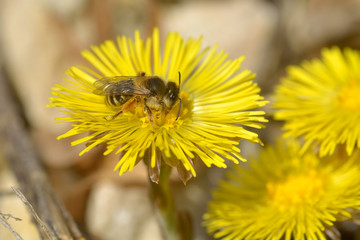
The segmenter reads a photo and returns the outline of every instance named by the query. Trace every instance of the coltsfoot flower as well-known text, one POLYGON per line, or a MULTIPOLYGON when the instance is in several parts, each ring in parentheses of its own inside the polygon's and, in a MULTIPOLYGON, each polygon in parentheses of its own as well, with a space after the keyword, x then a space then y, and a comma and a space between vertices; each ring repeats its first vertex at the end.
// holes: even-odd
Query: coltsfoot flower
POLYGON ((209 203, 208 210, 204 217, 204 224, 207 228, 208 232, 218 238, 230 240, 235 239, 255 240, 270 239, 275 240, 280 239, 293 240, 318 239, 326 239, 326 233, 338 232, 333 225, 335 221, 341 221, 351 218, 353 213, 360 209, 360 156, 359 151, 354 152, 350 158, 344 159, 335 155, 322 158, 310 151, 300 154, 300 144, 294 140, 284 144, 278 143, 275 147, 267 146, 261 151, 258 159, 252 159, 247 162, 246 167, 237 165, 234 171, 229 172, 225 181, 220 182, 220 187, 213 192, 213 200, 209 203))
POLYGON ((107 147, 104 155, 114 152, 123 154, 114 170, 119 170, 120 175, 127 171, 131 171, 138 162, 143 159, 147 161, 150 168, 150 176, 153 181, 158 181, 161 162, 176 168, 185 183, 191 175, 195 176, 194 161, 199 158, 207 166, 214 165, 225 168, 224 158, 237 163, 245 160, 240 154, 240 150, 237 146, 240 139, 244 139, 254 143, 261 143, 257 134, 246 128, 263 128, 262 122, 268 121, 263 116, 265 112, 253 109, 263 106, 267 103, 259 94, 260 90, 253 81, 255 75, 248 70, 239 71, 244 57, 233 60, 227 60, 227 54, 223 51, 217 52, 217 46, 201 51, 201 38, 183 40, 178 33, 169 33, 166 39, 163 53, 160 49, 159 30, 155 29, 152 36, 144 41, 140 37, 140 33, 136 31, 134 40, 118 36, 117 42, 107 41, 99 46, 91 46, 92 51, 85 50, 82 55, 92 64, 93 68, 81 67, 72 67, 66 72, 71 78, 67 79, 67 85, 58 85, 51 90, 50 107, 62 107, 67 109, 68 117, 59 118, 58 122, 72 122, 72 129, 57 138, 61 139, 86 132, 91 134, 72 142, 72 146, 87 142, 87 146, 79 155, 83 154, 99 144, 105 143, 107 147), (164 82, 157 81, 156 89, 149 91, 149 86, 143 83, 133 84, 106 85, 110 83, 118 83, 119 79, 135 81, 134 79, 148 76, 156 76, 164 82), (156 91, 161 91, 161 96, 165 95, 170 88, 174 90, 173 102, 167 102, 156 95, 156 91), (130 88, 127 94, 117 90, 124 87, 130 88), (138 89, 139 85, 145 86, 146 90, 138 89), (181 91, 177 93, 175 87, 181 91), (167 86, 170 81, 171 87, 167 86))
POLYGON ((276 108, 275 119, 285 121, 285 136, 296 137, 303 136, 305 142, 303 148, 303 152, 311 145, 316 145, 320 147, 319 152, 321 156, 329 155, 333 154, 336 148, 341 145, 346 148, 346 151, 350 156, 355 148, 360 148, 360 52, 348 48, 342 51, 337 47, 329 49, 326 48, 322 50, 322 58, 304 62, 299 66, 292 66, 288 68, 286 77, 282 79, 281 84, 276 88, 274 106, 276 108))

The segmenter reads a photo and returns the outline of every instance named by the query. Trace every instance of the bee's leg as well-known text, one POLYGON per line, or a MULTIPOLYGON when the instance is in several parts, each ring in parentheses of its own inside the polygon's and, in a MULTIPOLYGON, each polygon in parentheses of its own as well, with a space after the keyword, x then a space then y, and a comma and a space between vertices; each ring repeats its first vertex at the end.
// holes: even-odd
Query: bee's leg
POLYGON ((109 116, 104 117, 105 120, 109 121, 113 120, 121 114, 123 113, 123 110, 121 110, 112 116, 111 117, 109 116))
POLYGON ((125 112, 129 112, 130 111, 135 107, 137 102, 135 97, 134 97, 130 99, 123 105, 123 106, 120 111, 116 113, 116 114, 112 116, 110 120, 113 120, 121 114, 125 112))
POLYGON ((165 111, 165 105, 162 101, 161 103, 160 112, 159 110, 156 114, 156 118, 159 118, 161 114, 165 111))
POLYGON ((181 107, 182 101, 180 97, 179 99, 179 108, 176 119, 177 121, 180 115, 181 107))
POLYGON ((122 110, 124 112, 128 112, 132 110, 133 110, 137 103, 136 98, 137 97, 133 97, 130 99, 123 105, 122 110))
POLYGON ((144 113, 145 111, 148 115, 148 118, 151 123, 153 122, 153 116, 151 110, 148 106, 145 105, 144 108, 144 113))
POLYGON ((110 120, 113 120, 118 116, 123 113, 123 110, 120 110, 120 111, 116 113, 116 114, 112 116, 110 120))

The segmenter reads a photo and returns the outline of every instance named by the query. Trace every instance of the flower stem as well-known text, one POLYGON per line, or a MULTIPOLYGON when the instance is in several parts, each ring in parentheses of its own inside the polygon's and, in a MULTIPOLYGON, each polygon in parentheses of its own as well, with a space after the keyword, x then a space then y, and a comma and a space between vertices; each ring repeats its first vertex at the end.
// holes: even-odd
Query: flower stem
POLYGON ((174 198, 171 193, 169 183, 169 179, 171 171, 171 167, 170 167, 165 164, 161 167, 161 169, 158 183, 154 183, 154 182, 150 180, 150 197, 154 205, 155 210, 161 229, 164 239, 173 240, 180 240, 178 225, 178 221, 176 208, 174 198))
POLYGON ((189 231, 188 227, 181 227, 184 226, 188 226, 188 225, 181 223, 181 215, 177 212, 176 207, 175 201, 170 189, 169 180, 170 175, 172 168, 164 163, 161 168, 158 184, 150 180, 150 197, 154 205, 155 211, 161 228, 162 234, 164 239, 169 240, 179 240, 192 239, 191 235, 191 231, 189 231))

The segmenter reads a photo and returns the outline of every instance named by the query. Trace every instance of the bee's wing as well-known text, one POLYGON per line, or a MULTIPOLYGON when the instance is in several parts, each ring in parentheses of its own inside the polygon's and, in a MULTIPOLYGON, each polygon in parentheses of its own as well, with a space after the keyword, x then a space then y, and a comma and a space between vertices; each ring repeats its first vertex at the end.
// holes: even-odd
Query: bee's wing
POLYGON ((140 86, 136 83, 143 80, 144 77, 140 76, 115 76, 113 77, 104 77, 94 82, 94 85, 95 89, 92 93, 99 95, 146 95, 150 94, 150 91, 144 88, 138 87, 140 86))

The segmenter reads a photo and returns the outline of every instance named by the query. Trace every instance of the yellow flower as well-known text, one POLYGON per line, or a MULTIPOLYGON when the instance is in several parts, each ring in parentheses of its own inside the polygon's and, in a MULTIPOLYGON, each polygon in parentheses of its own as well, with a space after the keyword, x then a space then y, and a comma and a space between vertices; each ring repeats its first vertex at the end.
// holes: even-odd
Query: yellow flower
POLYGON ((360 148, 360 52, 346 48, 343 52, 338 48, 334 47, 330 49, 323 49, 322 54, 322 59, 317 59, 303 62, 301 66, 292 66, 287 69, 288 74, 276 89, 274 106, 277 111, 275 114, 276 119, 285 121, 284 129, 286 130, 285 136, 298 137, 303 136, 305 141, 303 152, 312 144, 320 146, 320 156, 332 154, 339 145, 344 145, 349 156, 356 147, 360 148))
POLYGON ((310 151, 300 154, 300 144, 294 141, 290 141, 286 144, 278 143, 275 147, 269 146, 263 149, 258 158, 250 160, 245 167, 236 166, 235 170, 229 173, 226 181, 221 181, 218 189, 213 192, 213 200, 209 203, 208 210, 204 217, 204 224, 209 232, 217 238, 228 239, 249 239, 253 240, 272 239, 300 240, 311 239, 325 239, 325 231, 332 231, 334 222, 350 218, 352 211, 360 208, 360 155, 358 150, 349 159, 340 159, 334 155, 322 158, 310 151))
POLYGON ((239 154, 240 150, 237 146, 239 139, 245 139, 254 143, 261 143, 257 134, 244 128, 263 128, 262 122, 266 122, 263 111, 252 110, 268 103, 258 94, 260 90, 253 81, 255 75, 248 70, 239 71, 244 57, 234 60, 227 60, 227 54, 223 51, 217 52, 217 46, 201 51, 201 39, 193 39, 183 40, 178 33, 169 33, 166 39, 163 54, 160 50, 159 30, 155 29, 152 36, 144 41, 140 37, 140 33, 136 31, 134 40, 118 36, 117 42, 107 41, 99 46, 91 46, 92 51, 85 51, 81 54, 91 63, 94 69, 83 67, 73 67, 66 73, 73 79, 68 79, 66 86, 57 85, 52 92, 53 96, 50 100, 50 107, 66 107, 69 117, 58 118, 58 122, 73 122, 71 130, 57 138, 60 139, 90 131, 90 135, 73 142, 73 146, 87 141, 87 146, 80 155, 102 143, 107 143, 107 149, 104 154, 124 152, 115 169, 121 174, 132 169, 142 159, 149 161, 152 181, 157 181, 161 162, 173 167, 177 167, 181 177, 185 182, 191 175, 195 176, 194 161, 199 158, 206 166, 214 165, 225 168, 224 158, 237 163, 246 160, 239 154), (118 76, 136 76, 142 72, 147 76, 158 76, 166 82, 179 83, 179 74, 181 74, 181 80, 179 97, 182 101, 176 99, 175 104, 169 109, 146 109, 150 97, 142 95, 134 99, 129 110, 119 114, 122 105, 106 104, 110 100, 99 93, 99 78, 118 76))

